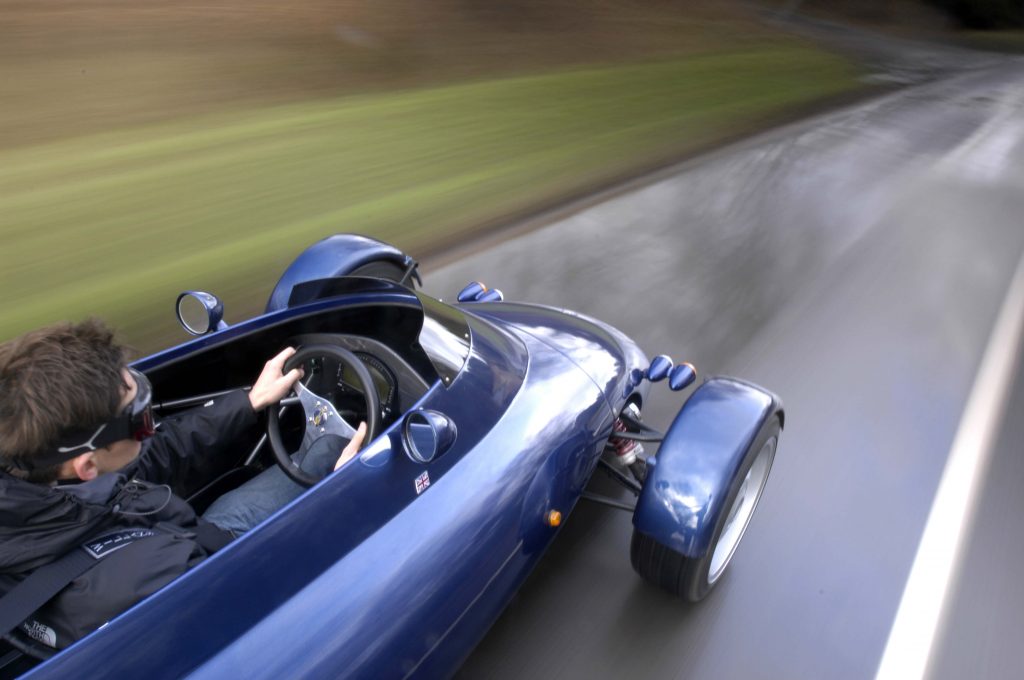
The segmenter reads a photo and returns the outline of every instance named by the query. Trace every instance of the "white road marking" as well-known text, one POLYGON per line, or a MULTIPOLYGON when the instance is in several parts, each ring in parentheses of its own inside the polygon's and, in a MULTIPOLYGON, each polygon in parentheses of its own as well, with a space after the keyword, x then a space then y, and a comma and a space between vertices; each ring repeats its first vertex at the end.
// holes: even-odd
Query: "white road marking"
POLYGON ((976 499, 1004 414, 1024 332, 1024 257, 1017 267, 990 338, 945 466, 875 680, 912 680, 924 678, 928 672, 934 643, 941 632, 946 612, 945 604, 959 567, 965 534, 977 505, 976 499))

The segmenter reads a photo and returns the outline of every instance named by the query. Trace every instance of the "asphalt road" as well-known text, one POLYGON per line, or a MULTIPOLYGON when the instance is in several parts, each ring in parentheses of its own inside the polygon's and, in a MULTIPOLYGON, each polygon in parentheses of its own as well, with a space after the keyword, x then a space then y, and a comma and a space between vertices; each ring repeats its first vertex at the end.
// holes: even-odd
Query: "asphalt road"
MULTIPOLYGON (((528 233, 476 252, 453 253, 460 261, 425 274, 427 291, 447 299, 473 278, 500 287, 509 299, 535 301, 590 313, 625 330, 648 352, 694 362, 703 374, 731 373, 763 384, 783 397, 788 422, 764 497, 727 574, 706 601, 690 607, 642 583, 629 566, 630 516, 581 501, 534 574, 460 671, 465 678, 871 678, 878 667, 938 482, 995 320, 1024 247, 1024 63, 1003 58, 991 64, 764 135, 662 173, 528 233)), ((961 620, 986 621, 982 637, 951 628, 944 634, 960 641, 936 661, 945 677, 961 677, 977 654, 991 654, 988 677, 1020 677, 1012 653, 1022 630, 1021 597, 1003 598, 1024 555, 1014 515, 1020 517, 1021 379, 991 469, 1000 476, 985 492, 1003 500, 978 512, 992 527, 971 535, 967 550, 981 561, 964 570, 951 603, 961 620)), ((681 404, 680 396, 656 386, 644 417, 654 426, 666 428, 681 404)))
POLYGON ((1019 528, 1019 519, 1024 516, 1024 458, 1021 454, 1024 441, 1024 362, 1019 362, 1013 392, 1007 404, 1007 414, 979 496, 971 534, 963 551, 963 561, 950 602, 947 626, 940 636, 934 663, 936 680, 956 680, 964 678, 1020 678, 1024 673, 1024 660, 1020 647, 1024 634, 1024 590, 1020 582, 1020 565, 1024 564, 1024 535, 1019 528))

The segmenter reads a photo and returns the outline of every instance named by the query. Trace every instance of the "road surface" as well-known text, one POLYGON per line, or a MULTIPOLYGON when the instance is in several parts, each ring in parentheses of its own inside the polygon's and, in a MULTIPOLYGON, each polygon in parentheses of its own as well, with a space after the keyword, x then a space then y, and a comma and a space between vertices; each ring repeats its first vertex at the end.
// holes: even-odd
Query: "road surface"
MULTIPOLYGON (((703 374, 733 374, 761 383, 783 397, 788 423, 764 497, 726 576, 704 602, 690 607, 641 582, 629 565, 630 515, 581 500, 541 564, 459 673, 464 678, 871 678, 877 671, 946 461, 997 317, 1024 249, 1024 63, 1007 58, 748 140, 662 173, 511 240, 451 255, 459 261, 426 273, 427 291, 448 299, 473 278, 501 288, 508 299, 540 302, 592 314, 628 332, 648 352, 693 362, 703 374)), ((1021 372, 1011 366, 1013 389, 977 514, 986 529, 970 530, 963 552, 971 556, 948 600, 957 620, 939 634, 944 650, 933 659, 940 677, 967 677, 983 666, 991 677, 1020 677, 1013 646, 1021 639, 1024 601, 1014 583, 1024 549, 1016 519, 1023 511, 1020 422, 1024 420, 1021 372)), ((665 429, 682 398, 658 385, 644 414, 649 424, 665 429)), ((604 479, 594 478, 601 491, 619 493, 604 479)))

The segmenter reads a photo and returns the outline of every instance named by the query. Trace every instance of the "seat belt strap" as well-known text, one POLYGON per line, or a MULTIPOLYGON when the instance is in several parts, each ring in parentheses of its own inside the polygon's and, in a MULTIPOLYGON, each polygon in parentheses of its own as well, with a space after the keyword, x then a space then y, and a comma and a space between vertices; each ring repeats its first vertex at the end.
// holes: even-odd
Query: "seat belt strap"
POLYGON ((55 561, 37 569, 0 599, 0 636, 7 634, 19 626, 35 612, 65 587, 97 563, 100 558, 91 556, 84 548, 78 547, 55 561))
POLYGON ((113 531, 91 540, 54 561, 38 568, 4 595, 0 600, 0 636, 6 635, 19 626, 35 612, 73 581, 87 571, 105 556, 140 539, 155 535, 157 531, 148 527, 113 531))

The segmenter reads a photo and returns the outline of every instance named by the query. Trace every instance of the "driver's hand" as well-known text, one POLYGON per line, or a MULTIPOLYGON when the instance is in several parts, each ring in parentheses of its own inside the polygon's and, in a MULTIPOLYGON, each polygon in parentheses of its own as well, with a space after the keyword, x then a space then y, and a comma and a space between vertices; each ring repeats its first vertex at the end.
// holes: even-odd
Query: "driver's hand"
POLYGON ((270 405, 278 402, 286 396, 294 385, 303 375, 301 368, 296 368, 283 375, 283 364, 297 351, 290 346, 268 361, 248 394, 249 400, 254 410, 259 411, 270 405))
POLYGON ((365 422, 361 422, 349 443, 343 450, 334 467, 335 471, 355 456, 362 444, 366 434, 367 427, 365 422))

